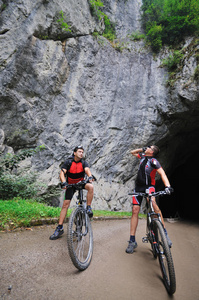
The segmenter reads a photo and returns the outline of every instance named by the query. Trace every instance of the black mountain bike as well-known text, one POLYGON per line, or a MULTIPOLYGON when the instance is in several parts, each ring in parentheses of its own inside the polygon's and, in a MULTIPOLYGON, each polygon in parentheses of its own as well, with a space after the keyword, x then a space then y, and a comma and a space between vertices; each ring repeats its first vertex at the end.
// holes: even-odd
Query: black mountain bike
POLYGON ((169 245, 165 233, 161 219, 160 215, 155 213, 153 207, 152 203, 153 203, 152 197, 156 197, 161 195, 165 195, 166 193, 165 191, 161 191, 149 194, 149 190, 146 190, 146 193, 135 192, 133 193, 129 193, 129 195, 141 196, 149 200, 147 204, 148 205, 147 210, 147 228, 146 237, 141 238, 144 243, 150 242, 154 258, 159 258, 159 262, 165 286, 167 290, 170 295, 174 294, 176 290, 176 282, 174 266, 172 257, 169 245))
POLYGON ((93 253, 93 234, 90 219, 87 213, 86 208, 86 200, 83 200, 83 187, 89 180, 84 180, 74 184, 68 184, 66 188, 73 188, 78 191, 78 200, 76 204, 77 206, 73 211, 70 216, 68 223, 67 238, 68 248, 70 257, 75 267, 81 271, 86 269, 90 265, 93 253))

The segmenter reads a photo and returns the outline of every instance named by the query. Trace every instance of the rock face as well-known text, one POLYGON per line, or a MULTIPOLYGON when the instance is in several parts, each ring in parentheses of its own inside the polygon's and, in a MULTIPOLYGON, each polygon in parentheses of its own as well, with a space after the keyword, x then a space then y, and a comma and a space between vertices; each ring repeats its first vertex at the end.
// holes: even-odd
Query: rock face
MULTIPOLYGON (((116 48, 103 37, 94 37, 92 33, 103 29, 104 24, 91 14, 89 2, 84 0, 73 1, 53 0, 31 0, 0 1, 2 9, 0 16, 0 106, 1 110, 0 135, 1 151, 8 152, 44 144, 47 150, 32 157, 31 168, 39 172, 39 178, 48 184, 49 199, 51 198, 50 191, 58 186, 60 166, 76 145, 84 144, 85 154, 93 173, 99 179, 95 185, 95 199, 92 206, 96 209, 130 210, 130 200, 128 193, 133 187, 138 165, 138 161, 129 154, 130 149, 154 143, 162 149, 159 159, 168 174, 189 157, 190 153, 198 149, 199 111, 198 82, 194 78, 194 71, 197 65, 196 55, 198 47, 193 38, 188 39, 184 47, 184 66, 176 76, 172 87, 167 85, 168 75, 167 70, 161 66, 162 60, 167 53, 164 51, 155 57, 141 42, 130 41, 128 34, 140 30, 140 11, 141 1, 133 0, 103 0, 105 6, 103 10, 116 25, 117 39, 125 41, 116 48), (64 31, 59 21, 61 11, 72 32, 64 31), (189 145, 182 154, 181 149, 185 143, 189 145)), ((63 203, 63 193, 58 197, 51 199, 54 204, 63 203)))

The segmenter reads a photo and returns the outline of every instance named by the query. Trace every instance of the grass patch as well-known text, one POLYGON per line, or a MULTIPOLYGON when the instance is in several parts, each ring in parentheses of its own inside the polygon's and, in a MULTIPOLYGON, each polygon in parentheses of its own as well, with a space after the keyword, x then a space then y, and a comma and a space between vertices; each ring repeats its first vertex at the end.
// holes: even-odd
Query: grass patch
MULTIPOLYGON (((110 211, 98 210, 94 210, 94 217, 111 217, 116 218, 131 217, 132 213, 131 212, 115 211, 110 211)), ((139 214, 140 219, 141 218, 145 218, 145 215, 143 214, 139 214)))
POLYGON ((56 208, 52 207, 30 200, 26 200, 19 198, 15 198, 12 200, 0 200, 0 230, 4 229, 7 227, 11 227, 12 229, 25 226, 26 227, 30 226, 31 221, 37 219, 46 218, 50 218, 59 217, 60 212, 62 208, 56 208))
MULTIPOLYGON (((20 227, 31 227, 31 221, 35 220, 44 219, 55 218, 59 218, 61 209, 60 207, 52 207, 42 203, 39 203, 33 200, 27 200, 19 198, 15 198, 11 200, 0 200, 0 230, 10 229, 14 229, 20 227)), ((118 212, 114 211, 94 210, 94 217, 113 217, 117 218, 130 217, 132 212, 118 212)), ((69 208, 67 216, 70 216, 72 210, 69 208)), ((139 215, 140 217, 144 217, 144 215, 139 215)))

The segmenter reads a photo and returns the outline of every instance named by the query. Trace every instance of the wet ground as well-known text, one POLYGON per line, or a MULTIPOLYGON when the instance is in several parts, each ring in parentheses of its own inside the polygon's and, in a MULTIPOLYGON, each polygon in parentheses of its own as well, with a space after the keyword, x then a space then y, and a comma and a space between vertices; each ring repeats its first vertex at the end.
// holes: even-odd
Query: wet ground
POLYGON ((130 220, 110 220, 108 221, 92 221, 94 237, 94 254, 91 264, 88 269, 82 272, 78 271, 73 265, 68 254, 66 236, 67 224, 65 224, 65 233, 59 240, 53 241, 49 240, 49 236, 53 233, 55 226, 34 227, 30 230, 26 230, 7 233, 0 233, 0 299, 24 300, 57 300, 77 299, 88 300, 122 300, 166 300, 170 299, 177 300, 199 300, 199 225, 191 222, 182 222, 166 223, 168 232, 173 243, 172 252, 176 274, 177 288, 176 292, 171 298, 167 293, 163 284, 158 261, 153 258, 149 244, 143 244, 141 240, 145 233, 145 220, 139 220, 137 235, 138 247, 133 254, 126 254, 125 251, 129 237, 130 220))

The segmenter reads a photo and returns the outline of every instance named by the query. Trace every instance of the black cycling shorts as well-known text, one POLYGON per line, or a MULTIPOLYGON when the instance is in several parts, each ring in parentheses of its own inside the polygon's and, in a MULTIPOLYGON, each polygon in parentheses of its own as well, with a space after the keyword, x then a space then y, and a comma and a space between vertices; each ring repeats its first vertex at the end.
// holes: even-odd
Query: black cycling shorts
MULTIPOLYGON (((70 187, 66 189, 65 196, 65 200, 71 200, 76 190, 74 187, 70 187)), ((85 185, 83 185, 83 189, 85 189, 85 185)))
MULTIPOLYGON (((151 192, 155 192, 155 187, 153 186, 137 186, 136 188, 135 186, 134 192, 143 192, 143 194, 146 190, 147 189, 151 190, 149 191, 151 192)), ((132 199, 132 203, 133 205, 137 205, 141 206, 142 201, 143 197, 141 196, 133 196, 132 199)))

